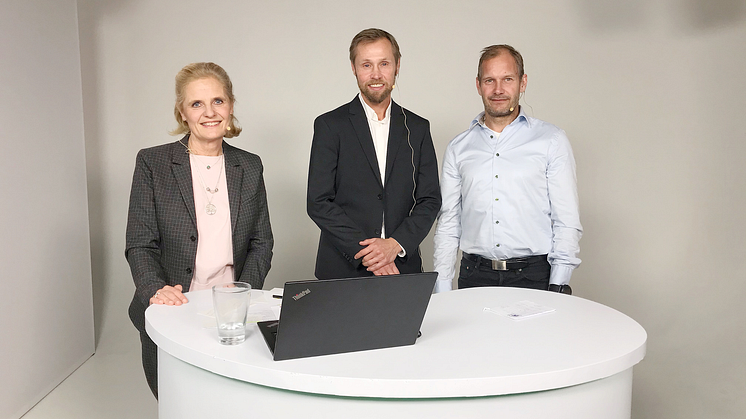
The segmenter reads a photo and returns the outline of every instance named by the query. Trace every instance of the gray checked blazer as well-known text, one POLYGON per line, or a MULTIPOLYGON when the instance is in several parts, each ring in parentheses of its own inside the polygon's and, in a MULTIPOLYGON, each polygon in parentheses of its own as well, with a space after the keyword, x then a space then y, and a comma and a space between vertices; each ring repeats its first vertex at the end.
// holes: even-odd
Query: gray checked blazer
MULTIPOLYGON (((184 290, 188 290, 192 279, 199 237, 197 229, 191 171, 189 157, 183 144, 187 144, 188 135, 179 141, 141 150, 137 156, 131 191, 127 226, 125 256, 129 264, 136 288, 129 310, 130 317, 139 332, 144 332, 144 312, 156 291, 166 285, 182 285, 184 290)), ((270 268, 273 243, 261 159, 257 156, 224 143, 225 173, 229 198, 235 280, 250 283, 253 288, 260 289, 270 268)))

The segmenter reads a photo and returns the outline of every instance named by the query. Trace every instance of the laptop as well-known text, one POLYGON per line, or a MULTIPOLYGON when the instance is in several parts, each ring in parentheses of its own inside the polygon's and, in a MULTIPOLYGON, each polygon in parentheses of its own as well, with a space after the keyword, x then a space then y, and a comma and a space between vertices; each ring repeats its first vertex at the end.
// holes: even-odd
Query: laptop
POLYGON ((266 321, 257 323, 275 361, 409 345, 415 344, 437 277, 437 273, 408 274, 341 279, 292 281, 285 284, 279 321, 266 321))

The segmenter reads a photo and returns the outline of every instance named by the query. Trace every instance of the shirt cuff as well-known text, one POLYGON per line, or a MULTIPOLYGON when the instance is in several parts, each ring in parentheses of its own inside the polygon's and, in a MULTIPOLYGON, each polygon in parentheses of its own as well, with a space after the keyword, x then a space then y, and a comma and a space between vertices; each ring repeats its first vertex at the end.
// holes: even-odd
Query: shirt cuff
POLYGON ((395 240, 397 239, 393 239, 396 241, 400 248, 401 249, 397 255, 397 257, 404 257, 406 256, 406 252, 402 245, 398 243, 399 242, 395 240))
POLYGON ((550 284, 563 285, 569 284, 571 277, 574 268, 570 266, 566 265, 551 265, 550 284))
POLYGON ((437 280, 435 284, 434 293, 438 293, 452 290, 452 280, 439 280, 441 279, 437 280))

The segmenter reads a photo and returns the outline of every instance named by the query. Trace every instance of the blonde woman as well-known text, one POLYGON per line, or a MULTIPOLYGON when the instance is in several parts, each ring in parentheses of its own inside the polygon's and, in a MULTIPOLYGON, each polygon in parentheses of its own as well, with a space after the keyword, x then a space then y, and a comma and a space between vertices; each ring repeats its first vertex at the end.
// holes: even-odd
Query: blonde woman
POLYGON ((174 111, 178 126, 171 134, 184 136, 175 142, 142 150, 138 153, 131 191, 127 227, 125 256, 130 266, 136 290, 129 309, 130 317, 141 336, 143 365, 149 386, 157 399, 157 348, 145 331, 144 313, 149 304, 179 305, 189 303, 183 292, 207 289, 218 283, 241 281, 260 289, 270 268, 273 243, 263 177, 263 166, 258 156, 229 145, 223 139, 238 136, 241 130, 233 113, 234 98, 232 84, 226 72, 215 63, 196 63, 185 66, 176 76, 176 101, 174 111))

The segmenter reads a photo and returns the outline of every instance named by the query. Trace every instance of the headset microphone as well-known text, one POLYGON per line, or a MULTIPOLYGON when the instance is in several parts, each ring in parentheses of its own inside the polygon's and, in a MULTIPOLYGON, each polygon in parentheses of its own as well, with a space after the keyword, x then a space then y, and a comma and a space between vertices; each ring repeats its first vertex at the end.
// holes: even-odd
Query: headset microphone
POLYGON ((402 106, 402 114, 404 118, 404 124, 407 131, 407 142, 410 148, 411 152, 412 176, 413 185, 412 194, 413 204, 409 212, 410 217, 417 203, 416 195, 416 191, 417 183, 416 174, 417 170, 414 159, 414 150, 410 140, 411 133, 407 123, 407 119, 405 111, 402 106))
MULTIPOLYGON (((408 126, 406 113, 404 108, 401 106, 401 111, 403 118, 404 125, 406 129, 407 133, 407 142, 411 151, 412 178, 413 184, 412 194, 413 204, 409 211, 410 217, 417 203, 416 193, 417 183, 417 167, 414 160, 415 156, 415 152, 411 142, 411 132, 408 126)), ((396 84, 396 77, 398 77, 398 72, 395 76, 395 80, 392 86, 392 91, 396 84)), ((419 247, 418 250, 419 253, 419 247)))

